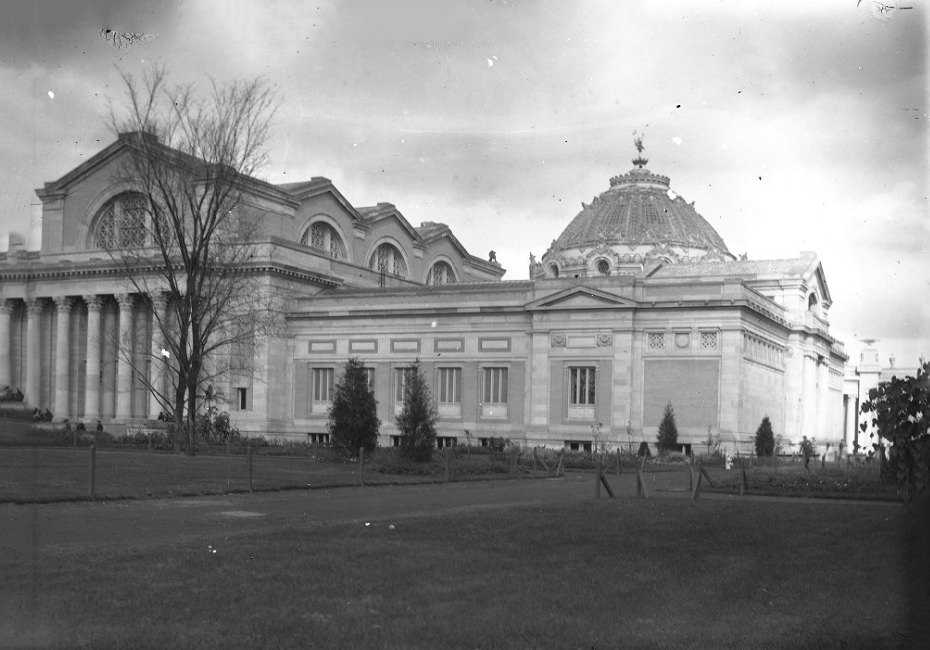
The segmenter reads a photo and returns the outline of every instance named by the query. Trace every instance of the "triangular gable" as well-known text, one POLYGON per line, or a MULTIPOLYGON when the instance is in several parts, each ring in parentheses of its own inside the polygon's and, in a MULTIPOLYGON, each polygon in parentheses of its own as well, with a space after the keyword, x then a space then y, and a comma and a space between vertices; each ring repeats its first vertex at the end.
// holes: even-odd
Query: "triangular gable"
POLYGON ((636 306, 635 302, 598 289, 580 286, 582 287, 572 287, 548 296, 526 303, 525 308, 529 311, 542 310, 598 309, 632 308, 636 306))
POLYGON ((821 297, 821 301, 824 306, 828 307, 832 304, 832 300, 826 279, 822 264, 818 261, 815 268, 808 281, 809 286, 813 287, 815 284, 819 286, 819 292, 821 297))
POLYGON ((58 193, 62 193, 85 178, 123 152, 127 145, 124 138, 119 138, 55 181, 45 183, 43 187, 35 190, 38 197, 43 198, 58 193))
MULTIPOLYGON (((66 193, 69 189, 82 181, 97 170, 122 154, 140 139, 145 139, 149 145, 153 145, 155 150, 167 159, 186 160, 199 165, 202 161, 164 145, 154 136, 137 132, 120 133, 115 141, 55 181, 45 183, 43 187, 36 190, 37 196, 43 200, 51 196, 66 193)), ((294 201, 288 193, 270 183, 243 174, 239 176, 243 191, 280 201, 294 201)))
POLYGON ((393 204, 385 203, 379 203, 378 207, 383 208, 376 215, 365 220, 366 223, 370 224, 387 219, 394 219, 404 231, 408 233, 414 243, 422 245, 423 241, 422 237, 393 204))
POLYGON ((336 203, 342 207, 354 222, 364 226, 366 221, 356 208, 347 200, 328 178, 322 177, 316 177, 312 180, 321 182, 315 183, 308 183, 307 187, 297 191, 292 195, 297 201, 301 201, 318 196, 326 194, 330 195, 336 203))

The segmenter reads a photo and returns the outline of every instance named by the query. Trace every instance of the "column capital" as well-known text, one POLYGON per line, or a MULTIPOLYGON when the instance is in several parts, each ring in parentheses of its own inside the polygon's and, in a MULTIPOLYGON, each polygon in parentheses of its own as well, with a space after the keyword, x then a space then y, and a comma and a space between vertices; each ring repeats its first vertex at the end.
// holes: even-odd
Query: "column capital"
POLYGON ((168 301, 168 297, 166 292, 160 291, 156 291, 147 295, 153 307, 157 309, 162 310, 166 307, 168 301))
POLYGON ((70 312, 73 305, 73 299, 67 296, 56 296, 52 298, 52 299, 58 309, 59 313, 66 312, 70 312))
POLYGON ((32 315, 39 314, 44 310, 46 301, 44 298, 30 298, 25 301, 28 313, 32 315))
POLYGON ((101 309, 103 304, 103 300, 102 296, 94 294, 95 295, 87 295, 81 296, 87 305, 88 311, 95 311, 99 312, 101 309))
POLYGON ((15 301, 12 299, 0 299, 0 313, 6 314, 10 314, 14 311, 15 307, 15 301))
POLYGON ((114 296, 119 305, 120 311, 126 311, 131 310, 135 302, 135 294, 125 293, 121 293, 114 296))

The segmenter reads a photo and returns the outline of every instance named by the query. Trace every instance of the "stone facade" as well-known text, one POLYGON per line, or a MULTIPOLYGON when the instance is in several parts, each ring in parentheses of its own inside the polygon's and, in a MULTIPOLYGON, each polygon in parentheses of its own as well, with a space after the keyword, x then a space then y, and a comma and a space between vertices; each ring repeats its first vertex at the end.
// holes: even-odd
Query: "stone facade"
MULTIPOLYGON (((439 410, 442 445, 501 435, 523 445, 590 447, 597 429, 611 446, 653 442, 665 403, 674 404, 682 444, 699 448, 712 435, 730 450, 749 450, 757 424, 767 415, 789 446, 805 435, 824 441, 844 439, 843 347, 829 335, 828 312, 831 301, 822 267, 813 252, 788 260, 752 261, 731 256, 717 233, 680 197, 671 198, 668 178, 647 171, 641 155, 634 170, 616 178, 594 208, 586 206, 538 263, 531 255, 530 280, 503 282, 500 264, 470 255, 444 224, 427 222, 413 228, 392 204, 356 208, 325 178, 274 186, 250 178, 247 208, 262 225, 258 262, 266 291, 286 289, 291 296, 285 333, 260 341, 248 370, 227 376, 219 387, 237 427, 283 439, 325 441, 330 392, 347 357, 357 356, 368 366, 382 424, 381 445, 393 445, 405 367, 420 360, 439 410)), ((141 381, 164 382, 152 312, 170 308, 157 291, 139 294, 100 245, 133 235, 120 219, 132 211, 132 188, 114 182, 114 170, 130 136, 123 136, 92 159, 37 192, 43 203, 42 250, 0 253, 0 383, 21 387, 29 404, 52 409, 56 417, 122 423, 154 418, 159 408, 141 381)))

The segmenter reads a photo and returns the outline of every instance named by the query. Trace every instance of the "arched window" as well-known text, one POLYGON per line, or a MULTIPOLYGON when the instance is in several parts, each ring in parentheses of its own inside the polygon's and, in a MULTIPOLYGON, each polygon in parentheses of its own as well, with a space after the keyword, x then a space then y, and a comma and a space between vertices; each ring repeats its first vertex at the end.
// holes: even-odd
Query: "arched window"
POLYGON ((398 277, 405 278, 407 274, 406 264, 403 257, 398 249, 390 243, 381 243, 373 253, 369 262, 369 268, 380 273, 390 274, 398 277))
POLYGON ((306 230, 301 238, 301 243, 329 255, 335 259, 346 259, 346 250, 341 238, 335 229, 327 223, 322 221, 315 222, 306 230))
POLYGON ((549 273, 550 277, 554 278, 558 278, 559 276, 559 269, 557 265, 555 264, 551 264, 548 268, 549 273))
POLYGON ((815 293, 810 293, 808 300, 808 310, 816 310, 817 304, 817 298, 815 293))
POLYGON ((440 260, 433 264, 427 275, 426 282, 429 285, 442 285, 455 283, 456 279, 454 271, 452 267, 448 262, 440 260))
POLYGON ((145 246, 148 240, 148 203, 145 197, 139 194, 125 194, 115 198, 106 204, 97 220, 94 242, 96 247, 106 249, 129 248, 145 246))
POLYGON ((600 259, 596 265, 598 273, 602 275, 606 276, 610 274, 610 265, 608 261, 604 259, 600 259))

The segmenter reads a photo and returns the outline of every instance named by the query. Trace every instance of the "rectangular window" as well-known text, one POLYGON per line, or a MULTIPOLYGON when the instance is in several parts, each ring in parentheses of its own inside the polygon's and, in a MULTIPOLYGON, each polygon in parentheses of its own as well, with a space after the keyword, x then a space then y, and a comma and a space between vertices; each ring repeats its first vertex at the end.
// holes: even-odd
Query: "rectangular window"
POLYGON ((573 419, 594 419, 595 411, 596 379, 596 368, 590 367, 571 367, 569 373, 568 418, 573 419))
POLYGON ((404 397, 406 385, 409 376, 414 370, 411 368, 395 368, 394 373, 394 406, 395 414, 399 414, 403 407, 404 397))
POLYGON ((236 401, 238 410, 248 410, 247 389, 248 388, 240 387, 236 389, 236 401))
POLYGON ((462 368, 438 368, 438 387, 437 392, 438 412, 441 417, 457 418, 461 418, 461 400, 462 368))
POLYGON ((331 405, 334 385, 334 368, 312 368, 312 389, 311 414, 317 414, 326 413, 331 405))
POLYGON ((311 445, 320 446, 330 446, 330 434, 326 433, 307 433, 311 445))
POLYGON ((482 417, 497 418, 507 418, 508 388, 508 369, 497 367, 482 368, 482 396, 481 413, 482 417))
POLYGON ((373 394, 375 390, 375 368, 367 367, 364 369, 366 376, 367 384, 369 389, 373 394))

